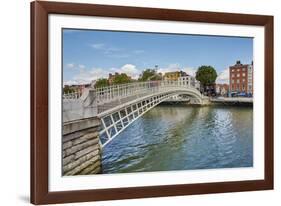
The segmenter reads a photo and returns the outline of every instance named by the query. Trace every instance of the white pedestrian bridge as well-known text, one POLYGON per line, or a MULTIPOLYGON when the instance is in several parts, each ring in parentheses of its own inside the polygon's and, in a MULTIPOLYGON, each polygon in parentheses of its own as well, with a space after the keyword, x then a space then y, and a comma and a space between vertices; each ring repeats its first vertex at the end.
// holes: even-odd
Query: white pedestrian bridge
POLYGON ((204 97, 195 87, 195 84, 191 83, 190 78, 185 81, 178 80, 174 81, 169 80, 157 81, 137 82, 125 84, 115 85, 99 88, 88 88, 81 94, 77 93, 65 94, 63 96, 63 122, 66 123, 93 117, 98 117, 101 121, 100 136, 99 134, 101 146, 103 147, 110 142, 110 141, 142 115, 162 102, 179 95, 183 95, 189 99, 190 103, 195 104, 204 104, 208 98, 204 97))

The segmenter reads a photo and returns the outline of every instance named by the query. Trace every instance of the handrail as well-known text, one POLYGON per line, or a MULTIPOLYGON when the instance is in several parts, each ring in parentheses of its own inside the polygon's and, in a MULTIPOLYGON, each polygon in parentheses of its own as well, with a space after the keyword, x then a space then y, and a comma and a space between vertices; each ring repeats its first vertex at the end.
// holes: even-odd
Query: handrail
POLYGON ((161 91, 166 91, 167 89, 180 88, 189 88, 200 93, 195 87, 195 84, 188 83, 188 81, 183 82, 178 80, 176 81, 162 80, 164 81, 154 81, 140 82, 128 84, 116 85, 111 86, 107 87, 99 88, 94 89, 95 94, 97 102, 107 102, 113 100, 122 98, 135 95, 149 93, 153 93, 161 91))
POLYGON ((70 99, 78 99, 82 96, 82 92, 80 90, 79 92, 65 93, 63 95, 63 99, 69 100, 70 99))
MULTIPOLYGON (((198 92, 200 93, 196 88, 196 82, 191 78, 193 77, 187 77, 186 80, 165 80, 155 81, 137 82, 121 84, 114 85, 103 87, 97 88, 93 88, 89 89, 95 93, 96 100, 99 102, 107 102, 113 100, 122 98, 139 94, 152 93, 153 93, 165 90, 171 88, 184 88, 182 87, 193 89, 198 92)), ((79 92, 64 94, 62 99, 79 99, 82 95, 82 93, 79 92)))

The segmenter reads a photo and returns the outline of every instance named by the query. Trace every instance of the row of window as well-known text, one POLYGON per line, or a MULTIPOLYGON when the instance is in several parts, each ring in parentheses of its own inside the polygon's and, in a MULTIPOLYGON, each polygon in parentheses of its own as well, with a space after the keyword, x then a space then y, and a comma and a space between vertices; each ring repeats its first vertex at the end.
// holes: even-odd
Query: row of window
MULTIPOLYGON (((240 79, 237 79, 236 82, 237 83, 240 83, 240 79)), ((234 84, 235 82, 234 78, 233 80, 232 78, 232 84, 234 84)), ((242 82, 246 82, 246 79, 242 79, 242 82)))
MULTIPOLYGON (((246 75, 246 73, 242 73, 242 76, 245 77, 246 75)), ((239 72, 237 75, 236 73, 236 77, 240 77, 240 76, 239 72)), ((232 77, 235 77, 235 74, 232 74, 232 77)))
MULTIPOLYGON (((232 91, 240 91, 240 88, 239 86, 235 87, 233 84, 232 89, 232 91)), ((245 89, 246 89, 244 85, 242 85, 242 90, 241 91, 245 91, 245 89)))
MULTIPOLYGON (((238 86, 235 87, 235 85, 232 85, 232 91, 237 91, 235 90, 239 91, 240 89, 240 87, 238 86)), ((242 91, 245 91, 246 87, 243 83, 242 86, 242 91)), ((250 91, 252 90, 252 86, 250 84, 248 87, 249 92, 250 91)))
MULTIPOLYGON (((242 68, 242 71, 246 71, 246 68, 242 68)), ((235 71, 235 69, 232 69, 232 72, 236 72, 235 71)), ((240 69, 236 69, 237 72, 238 71, 239 73, 240 69)))

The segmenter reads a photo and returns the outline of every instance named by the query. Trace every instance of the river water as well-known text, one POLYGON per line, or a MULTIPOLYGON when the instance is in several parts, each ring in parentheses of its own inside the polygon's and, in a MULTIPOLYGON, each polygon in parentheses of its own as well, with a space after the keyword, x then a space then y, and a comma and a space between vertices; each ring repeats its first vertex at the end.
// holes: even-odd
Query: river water
POLYGON ((177 106, 159 105, 149 111, 133 123, 121 133, 104 148, 102 157, 103 173, 147 172, 152 171, 186 170, 195 169, 226 168, 243 167, 252 167, 253 163, 253 111, 252 107, 213 106, 200 107, 181 105, 177 106))

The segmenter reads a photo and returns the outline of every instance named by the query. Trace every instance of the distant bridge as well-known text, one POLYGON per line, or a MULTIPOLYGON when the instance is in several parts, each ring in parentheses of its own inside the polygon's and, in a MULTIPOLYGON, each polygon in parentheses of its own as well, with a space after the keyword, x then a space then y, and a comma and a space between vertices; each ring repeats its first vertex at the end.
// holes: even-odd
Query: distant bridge
POLYGON ((168 80, 160 81, 156 81, 138 82, 111 86, 99 88, 92 88, 88 89, 82 94, 77 93, 65 94, 63 96, 63 119, 64 123, 92 117, 98 117, 101 121, 101 128, 99 133, 100 143, 103 148, 106 145, 115 137, 126 128, 145 113, 160 103, 169 99, 176 95, 183 95, 188 96, 191 104, 203 104, 206 99, 195 87, 195 83, 192 82, 189 76, 185 81, 181 80, 173 81, 168 80))

